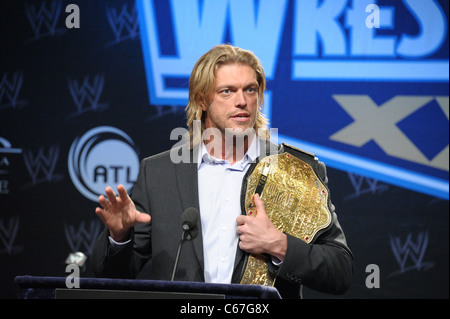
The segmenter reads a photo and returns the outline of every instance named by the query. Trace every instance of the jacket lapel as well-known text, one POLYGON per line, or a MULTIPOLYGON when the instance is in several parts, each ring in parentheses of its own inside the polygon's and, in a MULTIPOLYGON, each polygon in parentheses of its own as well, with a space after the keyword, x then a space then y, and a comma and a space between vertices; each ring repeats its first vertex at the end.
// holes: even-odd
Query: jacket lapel
MULTIPOLYGON (((199 210, 198 184, 197 163, 191 163, 185 163, 175 164, 177 183, 178 192, 182 203, 183 213, 187 208, 191 207, 195 208, 199 210)), ((202 268, 201 273, 203 274, 204 269, 203 245, 201 225, 201 221, 200 216, 197 225, 198 229, 198 233, 196 237, 192 241, 197 258, 202 268)))

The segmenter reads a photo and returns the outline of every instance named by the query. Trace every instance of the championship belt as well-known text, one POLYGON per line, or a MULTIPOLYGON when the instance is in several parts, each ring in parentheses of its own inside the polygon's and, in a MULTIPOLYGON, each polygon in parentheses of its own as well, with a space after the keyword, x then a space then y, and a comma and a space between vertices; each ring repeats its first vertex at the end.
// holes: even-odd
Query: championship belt
MULTIPOLYGON (((251 198, 255 193, 259 194, 264 203, 267 214, 274 226, 282 232, 298 238, 309 244, 313 241, 318 233, 330 226, 332 218, 328 205, 328 189, 319 178, 310 164, 292 154, 307 154, 288 145, 283 144, 284 151, 280 154, 266 156, 257 163, 244 182, 245 193, 242 193, 241 202, 243 213, 254 216, 256 208, 251 198)), ((268 263, 272 262, 270 256, 249 254, 245 263, 241 284, 255 284, 267 286, 274 286, 277 274, 269 271, 268 263)))

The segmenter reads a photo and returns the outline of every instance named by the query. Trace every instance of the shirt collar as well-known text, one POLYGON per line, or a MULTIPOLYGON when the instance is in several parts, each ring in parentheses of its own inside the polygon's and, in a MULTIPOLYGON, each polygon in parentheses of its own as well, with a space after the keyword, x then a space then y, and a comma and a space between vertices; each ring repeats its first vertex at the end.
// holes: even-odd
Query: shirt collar
MULTIPOLYGON (((198 157, 197 166, 198 170, 203 164, 215 163, 220 164, 225 164, 230 162, 225 160, 216 158, 210 155, 207 150, 206 146, 203 142, 198 157)), ((259 155, 259 151, 260 145, 259 140, 257 136, 255 136, 251 144, 243 158, 240 163, 249 162, 253 163, 259 155)), ((235 165, 239 163, 238 161, 235 165)))

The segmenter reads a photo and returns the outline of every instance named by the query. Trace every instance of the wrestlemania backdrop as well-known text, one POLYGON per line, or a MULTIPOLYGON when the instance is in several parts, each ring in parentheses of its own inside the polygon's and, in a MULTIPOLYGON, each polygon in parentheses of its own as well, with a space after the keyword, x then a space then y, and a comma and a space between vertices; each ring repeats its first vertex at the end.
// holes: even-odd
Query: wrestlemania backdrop
MULTIPOLYGON (((106 186, 121 183, 131 189, 136 178, 140 159, 167 149, 178 141, 170 135, 174 128, 185 127, 188 77, 195 61, 213 45, 228 42, 254 51, 263 63, 268 81, 264 111, 276 131, 275 142, 286 142, 314 153, 327 164, 333 201, 355 258, 355 276, 351 290, 338 298, 448 298, 449 286, 449 4, 448 0, 100 0, 51 0, 29 1, 9 0, 0 3, 0 298, 16 298, 17 292, 13 279, 17 275, 65 276, 66 259, 70 253, 81 251, 89 256, 83 276, 92 276, 89 258, 93 244, 103 226, 95 214, 96 200, 106 186)), ((304 298, 336 298, 306 290, 304 298)))

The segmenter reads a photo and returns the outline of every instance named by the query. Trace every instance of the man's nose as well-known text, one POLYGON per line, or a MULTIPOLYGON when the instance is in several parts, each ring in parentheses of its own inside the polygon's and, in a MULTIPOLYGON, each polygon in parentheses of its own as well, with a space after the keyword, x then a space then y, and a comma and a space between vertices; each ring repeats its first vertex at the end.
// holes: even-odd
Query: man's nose
POLYGON ((247 101, 244 93, 243 90, 238 90, 235 95, 235 107, 241 108, 246 107, 247 103, 247 101))

